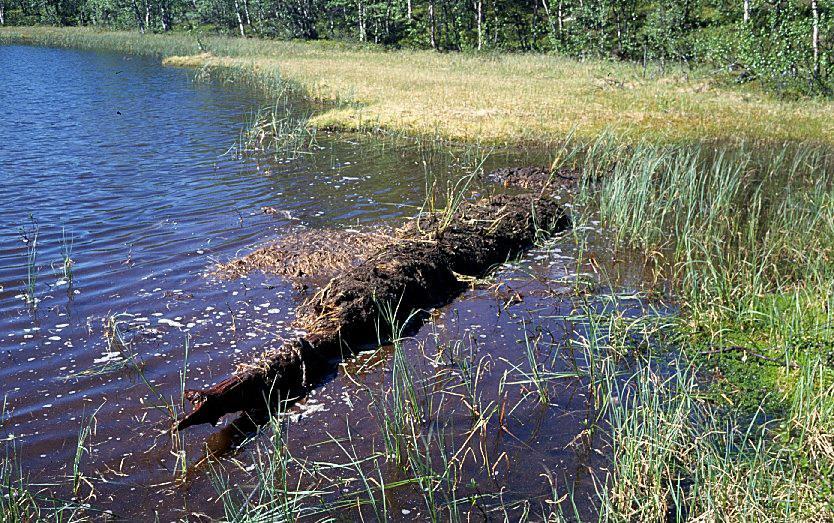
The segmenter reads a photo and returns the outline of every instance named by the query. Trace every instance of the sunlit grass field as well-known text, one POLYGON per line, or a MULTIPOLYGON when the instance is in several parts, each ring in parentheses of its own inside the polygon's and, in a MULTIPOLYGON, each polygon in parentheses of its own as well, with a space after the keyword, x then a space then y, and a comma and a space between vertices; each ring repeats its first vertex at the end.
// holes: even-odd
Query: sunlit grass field
POLYGON ((255 78, 268 89, 289 82, 310 99, 327 103, 309 122, 314 127, 338 130, 377 130, 484 144, 548 144, 560 142, 570 130, 579 137, 592 138, 606 128, 625 139, 646 138, 667 142, 693 139, 744 140, 805 140, 834 143, 834 102, 819 100, 784 101, 750 87, 734 86, 704 70, 692 71, 676 67, 666 68, 605 61, 578 61, 561 57, 536 54, 441 54, 424 51, 388 51, 322 42, 308 43, 179 34, 167 35, 144 35, 134 32, 105 32, 81 28, 0 28, 0 42, 18 42, 160 55, 170 65, 232 69, 255 78))

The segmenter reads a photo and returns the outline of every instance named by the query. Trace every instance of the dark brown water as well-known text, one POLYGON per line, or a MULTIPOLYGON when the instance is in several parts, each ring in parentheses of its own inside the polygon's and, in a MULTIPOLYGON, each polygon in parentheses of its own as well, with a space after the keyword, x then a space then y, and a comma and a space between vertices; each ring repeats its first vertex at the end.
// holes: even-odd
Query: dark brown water
MULTIPOLYGON (((0 182, 0 395, 6 400, 0 436, 30 482, 41 485, 43 495, 87 499, 92 506, 129 520, 224 516, 207 463, 200 464, 206 442, 223 447, 225 433, 206 425, 190 431, 179 442, 167 432, 180 405, 182 369, 188 387, 205 387, 227 375, 234 366, 293 334, 289 326, 299 297, 281 278, 256 275, 231 282, 204 277, 208 268, 294 227, 353 227, 404 219, 424 201, 427 172, 455 175, 477 161, 466 152, 441 152, 319 135, 317 146, 296 159, 240 158, 228 153, 252 111, 266 102, 258 94, 208 81, 194 82, 190 71, 160 67, 158 60, 100 53, 13 46, 0 48, 0 182), (73 469, 80 429, 92 427, 79 462, 83 480, 73 489, 73 469), (115 316, 127 350, 107 339, 107 326, 115 316), (73 260, 71 280, 62 271, 65 253, 73 260), (261 213, 262 205, 285 211, 278 216, 261 213)), ((583 513, 592 513, 593 476, 606 468, 604 444, 581 436, 588 425, 590 400, 581 379, 553 379, 550 405, 544 407, 529 395, 520 373, 526 364, 524 334, 539 340, 535 354, 554 371, 568 372, 572 364, 560 354, 578 334, 567 317, 576 305, 573 293, 577 272, 593 272, 599 265, 577 264, 572 240, 566 238, 500 270, 495 280, 476 286, 456 303, 437 312, 417 336, 402 346, 418 383, 433 381, 456 392, 467 364, 484 365, 481 382, 484 400, 516 407, 473 437, 471 416, 452 400, 439 404, 434 420, 455 447, 488 448, 478 460, 474 452, 455 457, 467 484, 459 492, 478 499, 461 510, 477 519, 504 517, 496 507, 509 507, 514 519, 526 510, 541 514, 555 477, 560 494, 574 488, 583 513), (456 356, 442 355, 457 346, 456 356)), ((390 395, 393 372, 392 348, 383 349, 349 364, 283 422, 292 455, 314 463, 348 462, 343 442, 349 441, 360 457, 385 450, 374 398, 390 395)), ((389 492, 391 519, 427 518, 423 495, 413 485, 389 492)), ((258 436, 220 463, 244 490, 251 484, 253 455, 267 436, 258 436)), ((643 265, 629 261, 605 265, 617 293, 642 288, 643 265)), ((315 498, 330 502, 350 498, 357 484, 348 480, 344 487, 315 498)), ((532 161, 524 155, 493 154, 487 166, 532 161)), ((592 244, 591 253, 608 260, 604 239, 592 244)), ((624 301, 642 315, 641 300, 624 301)), ((383 474, 392 481, 399 477, 394 467, 383 474)))

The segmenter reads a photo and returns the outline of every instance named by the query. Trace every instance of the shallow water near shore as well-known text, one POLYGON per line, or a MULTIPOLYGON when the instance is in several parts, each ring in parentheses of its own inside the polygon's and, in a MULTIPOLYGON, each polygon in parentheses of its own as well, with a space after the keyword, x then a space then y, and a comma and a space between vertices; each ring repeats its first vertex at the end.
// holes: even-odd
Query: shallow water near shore
MULTIPOLYGON (((427 151, 415 146, 398 147, 341 136, 318 136, 316 145, 290 161, 267 156, 239 158, 232 149, 252 112, 269 102, 258 93, 207 79, 195 83, 193 71, 162 67, 156 59, 104 53, 0 45, 0 104, 10 108, 0 124, 0 327, 0 379, 5 405, 0 433, 30 482, 41 485, 43 495, 62 499, 83 498, 95 508, 125 519, 221 517, 225 510, 214 489, 212 466, 201 460, 206 443, 225 448, 236 438, 209 426, 195 427, 179 441, 170 436, 171 417, 182 407, 181 387, 203 388, 225 377, 237 364, 293 335, 293 310, 303 296, 285 279, 257 274, 229 281, 205 276, 211 267, 293 229, 361 228, 402 222, 424 203, 428 171, 453 175, 479 163, 464 153, 427 151), (74 486, 73 464, 82 428, 92 427, 79 463, 83 480, 74 486)), ((569 358, 555 357, 580 331, 570 321, 578 275, 604 268, 612 287, 602 293, 626 295, 620 303, 628 315, 643 315, 645 301, 633 293, 644 286, 641 260, 580 262, 572 242, 566 239, 535 250, 521 262, 505 265, 491 281, 475 285, 460 301, 436 311, 420 332, 401 346, 419 382, 460 379, 460 361, 486 366, 481 384, 489 392, 506 386, 506 396, 484 400, 518 406, 504 416, 503 428, 474 438, 495 463, 468 455, 454 456, 471 487, 464 492, 476 517, 493 517, 492 509, 536 512, 547 503, 556 477, 560 495, 571 489, 580 501, 595 496, 594 474, 607 466, 605 445, 585 436, 592 400, 584 396, 581 377, 571 378, 569 358), (554 395, 546 408, 528 398, 529 387, 518 375, 525 362, 525 333, 540 341, 535 354, 564 376, 549 383, 554 395), (445 361, 444 350, 464 351, 445 361)), ((391 387, 392 350, 384 348, 346 364, 335 378, 296 407, 284 423, 290 452, 310 462, 335 463, 344 458, 345 440, 360 455, 380 452, 379 415, 369 407, 391 387)), ((391 518, 428 517, 417 488, 408 483, 400 493, 389 491, 391 518)), ((453 406, 438 405, 435 423, 448 428, 450 441, 467 446, 470 420, 453 406)), ((246 485, 250 455, 264 435, 241 445, 227 464, 234 481, 246 485)), ((546 160, 528 152, 494 154, 484 167, 546 160)), ((607 243, 601 235, 583 259, 607 260, 607 243)), ((341 491, 328 488, 316 500, 332 500, 351 493, 355 483, 345 479, 341 491)), ((588 514, 593 503, 582 501, 578 513, 588 514)))

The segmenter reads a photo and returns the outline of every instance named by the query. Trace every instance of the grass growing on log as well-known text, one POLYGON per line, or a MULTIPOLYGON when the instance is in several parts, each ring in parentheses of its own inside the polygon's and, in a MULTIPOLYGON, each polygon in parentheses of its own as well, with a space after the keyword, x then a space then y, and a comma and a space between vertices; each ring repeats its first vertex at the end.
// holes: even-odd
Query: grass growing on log
POLYGON ((780 101, 768 95, 741 87, 731 90, 702 72, 679 69, 663 74, 651 67, 647 70, 631 64, 600 61, 581 62, 554 56, 516 54, 452 55, 418 51, 383 52, 329 43, 303 43, 206 36, 201 47, 192 35, 145 35, 129 32, 103 32, 82 28, 0 28, 0 42, 16 42, 164 56, 168 64, 228 71, 235 81, 252 83, 274 90, 276 81, 293 83, 308 99, 327 103, 309 122, 315 128, 361 131, 378 130, 464 142, 491 144, 558 144, 573 129, 578 137, 590 138, 609 128, 627 139, 648 138, 669 141, 704 138, 728 139, 814 140, 834 144, 834 103, 816 100, 780 101))

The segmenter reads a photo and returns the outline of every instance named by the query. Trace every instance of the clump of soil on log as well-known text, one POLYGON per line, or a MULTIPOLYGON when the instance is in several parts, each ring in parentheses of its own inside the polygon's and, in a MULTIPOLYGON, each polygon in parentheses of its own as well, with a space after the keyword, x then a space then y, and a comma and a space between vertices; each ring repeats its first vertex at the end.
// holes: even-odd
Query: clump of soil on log
POLYGON ((227 279, 239 278, 256 271, 281 276, 295 283, 311 284, 320 286, 339 274, 362 263, 372 254, 394 241, 393 232, 365 232, 352 229, 300 229, 285 234, 276 240, 242 257, 215 265, 210 272, 211 276, 227 279))
POLYGON ((493 171, 486 176, 488 180, 502 185, 507 188, 516 188, 531 191, 552 191, 558 188, 569 190, 575 186, 579 179, 579 172, 575 170, 565 169, 555 171, 542 167, 532 166, 517 168, 504 168, 493 171))
MULTIPOLYGON (((216 423, 224 414, 242 411, 255 415, 280 401, 298 397, 332 371, 335 364, 347 355, 377 342, 391 333, 379 330, 388 321, 404 322, 420 311, 447 303, 463 290, 460 276, 481 277, 498 265, 519 255, 542 236, 567 229, 571 222, 554 198, 546 192, 514 194, 501 194, 475 201, 467 201, 451 212, 419 216, 396 234, 396 241, 382 242, 375 254, 341 272, 299 308, 296 325, 308 333, 266 352, 251 364, 241 367, 234 375, 204 391, 187 391, 186 396, 196 408, 177 425, 181 429, 200 423, 216 423)), ((362 243, 358 251, 368 251, 367 243, 362 243)))

